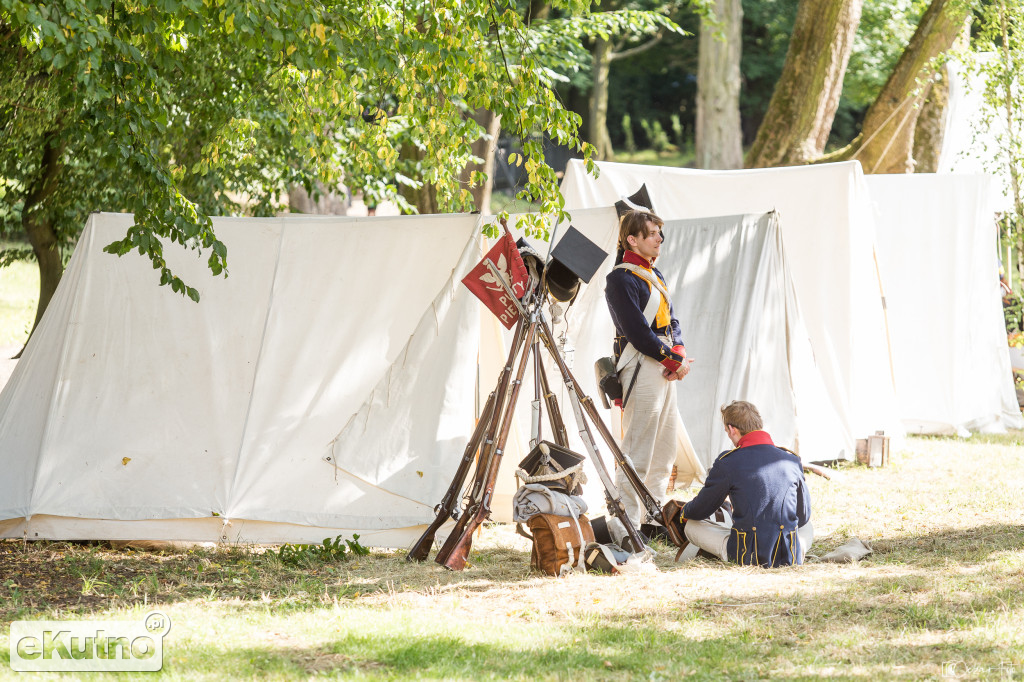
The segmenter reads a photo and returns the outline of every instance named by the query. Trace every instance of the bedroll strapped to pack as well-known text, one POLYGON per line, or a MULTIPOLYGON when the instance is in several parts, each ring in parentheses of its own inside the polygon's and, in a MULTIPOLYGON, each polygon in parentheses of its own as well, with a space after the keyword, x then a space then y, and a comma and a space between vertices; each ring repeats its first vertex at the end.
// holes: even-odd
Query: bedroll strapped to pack
POLYGON ((554 489, 573 495, 580 495, 580 485, 586 481, 583 466, 584 457, 568 449, 547 441, 542 441, 521 461, 516 472, 517 477, 527 484, 539 483, 554 489))

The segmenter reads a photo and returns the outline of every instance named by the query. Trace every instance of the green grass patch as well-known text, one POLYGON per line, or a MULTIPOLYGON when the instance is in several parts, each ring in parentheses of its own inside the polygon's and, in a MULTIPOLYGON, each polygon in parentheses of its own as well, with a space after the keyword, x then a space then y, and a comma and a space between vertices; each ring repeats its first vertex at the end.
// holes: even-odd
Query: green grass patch
POLYGON ((0 268, 0 347, 11 346, 22 346, 27 341, 34 317, 38 300, 39 282, 39 273, 36 263, 18 262, 4 268, 0 268))
MULTIPOLYGON (((0 541, 0 623, 21 619, 136 619, 156 608, 172 618, 162 673, 136 675, 137 679, 305 679, 312 677, 391 679, 635 680, 710 679, 938 679, 950 672, 958 679, 1021 679, 1024 669, 1024 538, 1018 491, 1024 488, 1024 450, 1018 433, 1006 436, 964 439, 912 438, 894 450, 889 468, 876 469, 847 465, 834 470, 832 480, 809 476, 818 536, 811 553, 821 555, 854 535, 872 543, 875 552, 852 566, 816 563, 768 571, 704 560, 675 565, 671 548, 659 546, 658 571, 648 575, 545 577, 529 571, 529 544, 503 524, 488 525, 475 540, 468 569, 454 574, 429 561, 409 564, 403 551, 372 550, 368 555, 312 553, 300 563, 282 561, 273 547, 241 547, 144 551, 103 543, 0 541)), ((8 665, 9 626, 0 626, 0 678, 8 665)))
POLYGON ((684 167, 692 165, 694 161, 694 155, 692 151, 671 151, 657 152, 651 149, 645 149, 631 153, 624 151, 616 151, 613 161, 625 163, 674 167, 684 167))

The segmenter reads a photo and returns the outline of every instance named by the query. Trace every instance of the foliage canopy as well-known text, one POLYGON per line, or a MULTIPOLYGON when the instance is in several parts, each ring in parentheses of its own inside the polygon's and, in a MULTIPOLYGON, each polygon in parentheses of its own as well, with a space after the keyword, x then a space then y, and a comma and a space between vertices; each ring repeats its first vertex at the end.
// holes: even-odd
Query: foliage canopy
MULTIPOLYGON (((208 216, 239 211, 243 202, 256 214, 274 214, 283 191, 292 183, 360 186, 389 177, 408 184, 431 183, 444 210, 470 207, 471 197, 458 175, 471 159, 470 145, 482 132, 469 113, 483 107, 501 116, 504 128, 524 137, 524 163, 530 181, 523 193, 548 215, 562 215, 555 173, 542 160, 540 131, 589 157, 590 149, 578 139, 579 117, 563 108, 552 91, 559 59, 569 59, 527 24, 515 3, 483 0, 408 0, 401 2, 274 0, 59 0, 47 3, 0 0, 0 64, 6 76, 0 90, 0 235, 16 233, 28 224, 48 226, 54 244, 33 244, 33 250, 69 244, 90 210, 129 210, 137 224, 108 250, 121 256, 134 250, 149 257, 162 283, 197 300, 198 293, 170 272, 162 255, 165 241, 204 251, 214 275, 227 269, 227 250, 214 233, 208 216)), ((587 11, 583 0, 557 2, 568 18, 587 11)), ((9 250, 6 259, 27 255, 9 250)), ((539 216, 533 229, 545 231, 539 216)))

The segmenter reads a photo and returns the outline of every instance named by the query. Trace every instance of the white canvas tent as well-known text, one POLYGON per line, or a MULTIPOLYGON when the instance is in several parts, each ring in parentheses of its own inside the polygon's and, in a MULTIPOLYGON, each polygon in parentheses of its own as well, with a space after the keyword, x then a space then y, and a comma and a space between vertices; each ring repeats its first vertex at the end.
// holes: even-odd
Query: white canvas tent
MULTIPOLYGON (((749 400, 759 406, 778 443, 808 453, 841 451, 853 447, 853 440, 825 395, 824 382, 814 365, 809 342, 782 246, 782 234, 776 213, 666 221, 664 228, 665 239, 659 261, 673 264, 664 271, 677 318, 682 321, 688 351, 696 360, 689 375, 678 384, 679 409, 698 457, 706 468, 720 452, 731 447, 721 425, 718 406, 733 400, 749 400)), ((604 279, 615 263, 609 258, 574 305, 572 332, 577 358, 592 363, 594 358, 609 354, 614 331, 604 297, 604 279)), ((586 390, 596 392, 593 372, 580 370, 578 377, 586 390)), ((616 229, 601 246, 614 252, 616 229)))
MULTIPOLYGON (((860 439, 879 430, 898 438, 903 432, 896 407, 882 298, 874 251, 874 218, 869 195, 859 163, 853 162, 790 168, 732 171, 707 171, 599 162, 600 178, 587 175, 581 161, 571 161, 561 187, 568 210, 610 205, 646 184, 657 213, 667 220, 749 213, 759 214, 774 210, 779 212, 786 259, 811 345, 815 365, 823 378, 830 411, 836 412, 844 433, 860 439)), ((808 454, 812 459, 853 458, 852 444, 841 437, 839 448, 808 454)), ((699 358, 702 352, 687 342, 689 352, 699 358)), ((813 424, 820 415, 808 414, 803 417, 813 424)), ((825 411, 819 417, 822 424, 829 423, 825 411)), ((673 268, 663 257, 665 273, 673 268)))
POLYGON ((318 542, 327 536, 359 534, 367 546, 407 546, 418 536, 450 481, 472 427, 480 305, 458 281, 482 256, 478 217, 215 219, 216 230, 230 250, 230 278, 214 280, 196 256, 168 247, 170 266, 202 292, 199 305, 155 286, 153 271, 142 257, 116 258, 100 251, 133 223, 131 215, 94 214, 90 219, 58 291, 0 399, 0 537, 138 539, 249 542, 318 542), (392 449, 387 460, 332 442, 364 405, 403 416, 391 422, 382 447, 392 449))
POLYGON ((900 414, 909 433, 967 434, 969 430, 996 431, 1024 427, 1014 390, 998 283, 997 236, 989 175, 868 175, 867 181, 877 213, 879 264, 885 281, 900 414))

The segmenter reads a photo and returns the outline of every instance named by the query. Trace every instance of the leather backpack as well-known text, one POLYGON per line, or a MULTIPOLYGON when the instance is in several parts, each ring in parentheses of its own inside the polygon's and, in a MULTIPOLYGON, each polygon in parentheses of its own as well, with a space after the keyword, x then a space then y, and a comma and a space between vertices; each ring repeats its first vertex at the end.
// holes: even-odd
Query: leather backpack
POLYGON ((531 557, 531 567, 554 576, 562 576, 574 570, 586 571, 583 553, 588 543, 594 542, 594 534, 589 520, 584 514, 577 517, 540 513, 531 517, 528 522, 533 540, 533 547, 531 557))

